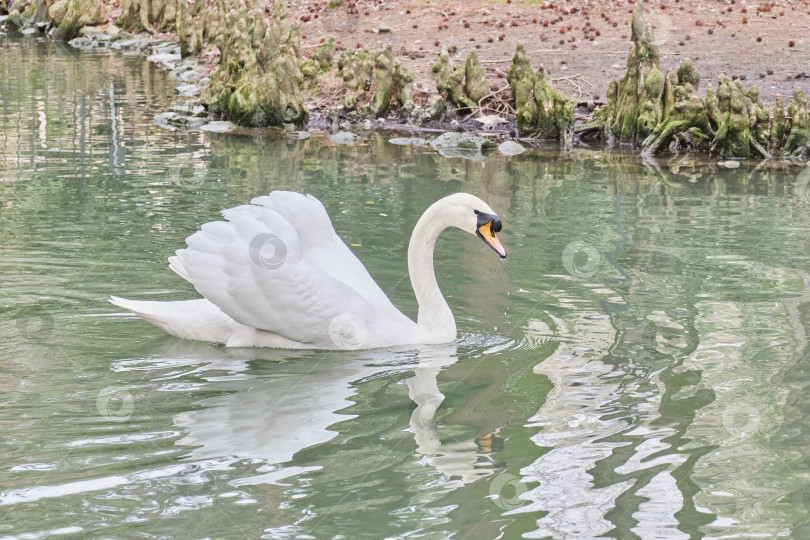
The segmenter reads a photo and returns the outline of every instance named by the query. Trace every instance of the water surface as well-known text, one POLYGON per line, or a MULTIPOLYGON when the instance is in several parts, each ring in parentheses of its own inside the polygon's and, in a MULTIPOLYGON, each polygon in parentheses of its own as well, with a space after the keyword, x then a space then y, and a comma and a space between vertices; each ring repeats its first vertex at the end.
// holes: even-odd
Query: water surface
POLYGON ((579 148, 569 155, 541 147, 514 158, 492 155, 482 162, 440 157, 432 149, 394 146, 385 134, 365 134, 360 144, 341 147, 318 135, 303 142, 268 132, 232 136, 164 130, 151 121, 172 102, 174 81, 142 59, 76 51, 59 44, 0 35, 0 501, 0 537, 369 538, 666 538, 807 536, 810 501, 810 360, 807 349, 810 290, 810 175, 803 164, 751 163, 731 170, 690 155, 647 162, 629 152, 579 148), (404 313, 416 316, 404 255, 411 230, 422 211, 439 197, 462 190, 482 196, 504 219, 505 264, 475 238, 450 230, 441 237, 436 254, 436 274, 458 321, 459 340, 446 346, 335 353, 222 348, 176 339, 106 303, 108 295, 163 300, 195 298, 194 288, 168 270, 166 260, 201 223, 217 219, 218 212, 278 187, 312 193, 323 201, 338 232, 404 313))

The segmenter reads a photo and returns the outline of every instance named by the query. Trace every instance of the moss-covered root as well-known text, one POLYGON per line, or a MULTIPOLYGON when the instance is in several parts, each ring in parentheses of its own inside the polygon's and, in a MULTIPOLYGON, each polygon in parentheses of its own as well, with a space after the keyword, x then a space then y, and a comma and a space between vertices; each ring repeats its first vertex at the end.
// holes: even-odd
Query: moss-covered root
POLYGON ((435 78, 437 89, 445 100, 450 100, 457 108, 472 109, 477 108, 477 103, 468 97, 465 93, 464 79, 465 77, 465 65, 456 67, 451 64, 447 51, 443 50, 440 54, 438 59, 432 68, 435 78))
POLYGON ((489 83, 485 69, 481 65, 475 51, 471 51, 468 56, 465 63, 464 91, 467 97, 477 104, 479 104, 490 94, 489 83))
POLYGON ((753 153, 765 157, 779 150, 770 145, 771 138, 770 111, 762 104, 757 87, 746 90, 741 81, 733 81, 722 74, 718 79, 718 89, 716 94, 710 86, 707 90, 706 105, 707 112, 715 133, 710 149, 712 153, 722 157, 750 157, 753 153))
POLYGON ((375 117, 382 117, 389 108, 394 96, 408 113, 413 109, 413 92, 412 88, 413 74, 409 72, 400 64, 394 61, 391 45, 389 45, 377 53, 376 59, 375 82, 374 80, 375 92, 374 99, 369 112, 375 117))
POLYGON ((574 113, 576 102, 567 98, 562 94, 552 88, 550 77, 542 65, 536 73, 531 65, 523 44, 519 43, 507 76, 515 101, 517 126, 519 134, 523 137, 547 139, 558 139, 569 145, 573 137, 574 113))
POLYGON ((651 69, 646 79, 644 93, 649 103, 642 110, 637 128, 637 134, 647 134, 641 145, 645 154, 655 154, 668 147, 676 147, 708 148, 707 143, 714 134, 707 115, 704 102, 694 95, 699 83, 699 76, 690 59, 686 59, 682 63, 677 72, 669 71, 665 78, 655 75, 657 68, 651 69), (662 88, 655 87, 659 82, 664 83, 662 88))
POLYGON ((696 95, 688 99, 676 101, 667 116, 645 140, 643 144, 643 154, 656 154, 666 148, 674 146, 675 148, 684 146, 693 147, 700 147, 705 146, 709 139, 711 130, 706 112, 705 104, 696 95))
MULTIPOLYGON (((0 0, 0 13, 8 13, 10 23, 21 29, 26 28, 41 22, 45 21, 49 13, 48 7, 44 0, 15 0, 4 3, 0 0)), ((67 0, 62 0, 65 4, 62 8, 62 15, 66 6, 67 0)))
POLYGON ((118 19, 118 24, 124 28, 137 31, 143 30, 154 34, 157 30, 167 32, 175 29, 178 6, 178 0, 121 0, 121 14, 118 19))
MULTIPOLYGON (((226 0, 211 0, 207 2, 196 2, 190 7, 186 1, 176 0, 176 14, 174 23, 180 41, 181 55, 185 57, 199 53, 204 47, 207 42, 216 42, 233 29, 226 26, 230 9, 240 9, 240 3, 226 0)), ((261 21, 252 21, 252 24, 257 24, 261 21)), ((163 15, 165 21, 167 16, 163 15)))
POLYGON ((355 110, 359 99, 371 89, 375 64, 374 55, 365 49, 345 50, 338 59, 338 77, 343 78, 343 105, 346 110, 355 110))
POLYGON ((217 27, 216 22, 209 19, 203 26, 210 32, 214 28, 220 28, 216 41, 221 53, 219 62, 210 75, 209 85, 203 90, 202 99, 213 113, 225 115, 237 124, 249 126, 281 125, 287 123, 302 125, 306 123, 308 115, 301 98, 301 87, 303 79, 300 69, 300 39, 296 31, 288 24, 286 0, 276 1, 274 15, 269 25, 264 16, 264 3, 260 0, 237 0, 227 14, 225 24, 217 27))
POLYGON ((321 71, 325 72, 330 70, 332 65, 335 53, 335 42, 334 38, 329 38, 328 40, 316 48, 312 55, 312 59, 317 63, 321 71))
POLYGON ((794 90, 793 100, 788 109, 787 120, 789 123, 789 132, 784 147, 783 154, 790 157, 801 158, 803 159, 810 156, 810 115, 808 112, 808 106, 807 99, 803 91, 798 88, 794 90))
POLYGON ((400 103, 408 114, 414 109, 412 83, 415 76, 394 60, 392 49, 390 45, 376 51, 358 50, 343 52, 338 60, 338 76, 343 79, 343 105, 346 110, 355 111, 358 103, 373 86, 374 94, 371 105, 363 108, 363 113, 375 117, 381 117, 388 111, 394 99, 400 103))
MULTIPOLYGON (((654 126, 660 122, 665 113, 662 100, 662 93, 664 89, 664 76, 659 67, 659 56, 652 29, 647 23, 644 13, 643 5, 639 2, 634 6, 632 20, 632 41, 627 58, 625 75, 616 83, 613 99, 609 99, 604 111, 594 116, 593 120, 576 131, 579 133, 588 134, 599 131, 606 140, 617 139, 622 142, 638 144, 651 134, 654 126)), ((675 106, 673 101, 670 106, 675 106)))
POLYGON ((102 4, 101 0, 67 0, 64 15, 60 23, 53 31, 53 38, 63 40, 69 40, 74 38, 82 27, 90 25, 100 24, 106 22, 106 17, 102 8, 102 4))
POLYGON ((300 67, 304 80, 304 88, 309 92, 315 92, 319 85, 319 76, 331 69, 335 51, 335 42, 332 37, 318 47, 313 53, 311 58, 303 61, 300 67))

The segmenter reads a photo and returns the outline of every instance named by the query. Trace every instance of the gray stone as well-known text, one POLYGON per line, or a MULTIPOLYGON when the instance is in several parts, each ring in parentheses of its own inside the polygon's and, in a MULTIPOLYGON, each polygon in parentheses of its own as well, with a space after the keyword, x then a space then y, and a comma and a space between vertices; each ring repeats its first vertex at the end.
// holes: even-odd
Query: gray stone
POLYGON ((345 131, 341 131, 335 134, 329 136, 329 139, 340 144, 351 144, 357 141, 358 137, 354 134, 350 132, 345 131))
POLYGON ((130 52, 140 53, 149 43, 148 38, 136 37, 127 39, 120 39, 114 42, 111 46, 112 49, 130 52))
POLYGON ((157 63, 167 64, 176 62, 180 60, 181 58, 180 54, 164 53, 157 53, 159 54, 154 54, 147 57, 147 61, 157 63))
POLYGON ((208 122, 207 119, 193 116, 179 115, 169 122, 175 125, 182 126, 188 129, 199 129, 208 122))
POLYGON ((170 124, 172 121, 179 116, 177 113, 171 112, 166 112, 155 115, 154 122, 159 126, 167 128, 171 130, 175 130, 176 128, 170 124))
POLYGON ((196 97, 200 95, 202 90, 202 86, 198 84, 190 83, 180 83, 175 88, 175 92, 182 96, 189 97, 196 97))
POLYGON ((498 147, 499 152, 505 155, 511 156, 518 155, 526 151, 526 148, 516 142, 510 140, 502 142, 498 147))
POLYGON ((437 149, 444 148, 460 148, 478 150, 489 148, 493 148, 497 146, 493 141, 467 133, 452 132, 448 132, 443 134, 431 143, 433 147, 437 149))
POLYGON ((199 100, 187 100, 189 101, 184 101, 172 103, 169 108, 169 111, 177 113, 181 115, 194 116, 205 116, 206 110, 199 100))

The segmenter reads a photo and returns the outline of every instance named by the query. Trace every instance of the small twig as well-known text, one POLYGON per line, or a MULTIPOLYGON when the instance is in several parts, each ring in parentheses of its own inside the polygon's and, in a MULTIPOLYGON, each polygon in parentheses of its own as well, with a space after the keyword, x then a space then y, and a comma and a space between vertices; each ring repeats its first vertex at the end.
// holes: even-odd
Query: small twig
POLYGON ((582 76, 578 73, 573 75, 563 77, 551 78, 552 82, 554 82, 566 80, 582 76))

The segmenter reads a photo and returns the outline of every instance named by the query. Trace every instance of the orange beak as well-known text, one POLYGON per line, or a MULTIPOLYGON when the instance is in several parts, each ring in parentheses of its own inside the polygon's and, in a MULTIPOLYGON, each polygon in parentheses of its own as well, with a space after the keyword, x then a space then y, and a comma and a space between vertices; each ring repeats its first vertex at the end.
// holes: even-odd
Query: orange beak
POLYGON ((492 228, 492 222, 491 220, 477 229, 477 235, 499 255, 501 259, 506 259, 506 252, 504 248, 492 228))

